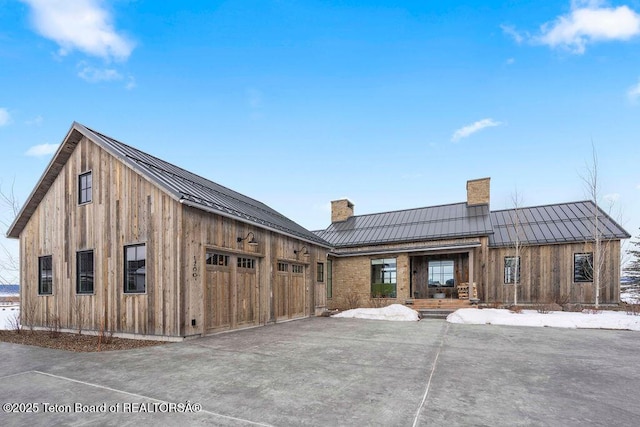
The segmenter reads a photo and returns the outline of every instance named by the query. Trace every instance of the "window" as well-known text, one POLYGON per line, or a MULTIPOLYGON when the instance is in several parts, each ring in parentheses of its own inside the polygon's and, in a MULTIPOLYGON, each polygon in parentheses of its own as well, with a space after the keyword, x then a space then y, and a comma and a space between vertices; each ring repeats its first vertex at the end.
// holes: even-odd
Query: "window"
POLYGON ((52 295, 53 276, 52 265, 52 256, 44 256, 39 258, 39 280, 38 295, 52 295))
POLYGON ((507 284, 520 283, 520 270, 521 268, 520 257, 504 257, 504 283, 507 284))
POLYGON ((125 282, 124 293, 144 293, 146 290, 146 248, 144 244, 139 245, 134 245, 125 247, 125 282))
POLYGON ((211 252, 207 252, 206 255, 206 265, 222 266, 227 267, 229 264, 229 256, 211 252))
POLYGON ((237 267, 239 268, 254 269, 255 267, 255 260, 251 258, 248 258, 238 257, 237 262, 237 267))
POLYGON ((593 253, 578 253, 574 254, 574 282, 591 282, 593 277, 593 253))
POLYGON ((324 263, 317 263, 317 282, 324 282, 324 263))
POLYGON ((396 258, 391 258, 389 259, 375 259, 371 260, 371 295, 375 298, 396 298, 396 258))
POLYGON ((327 264, 327 276, 326 280, 327 298, 332 298, 332 261, 328 259, 327 264))
POLYGON ((454 260, 434 260, 428 262, 428 287, 452 287, 455 285, 454 274, 454 260))
POLYGON ((94 256, 93 251, 83 251, 77 253, 77 268, 76 291, 77 294, 92 294, 94 291, 94 256))
POLYGON ((288 263, 278 262, 277 267, 278 271, 281 272, 287 272, 288 270, 288 263))
POLYGON ((296 274, 303 274, 304 272, 304 268, 302 265, 292 264, 292 272, 296 274))
POLYGON ((78 194, 78 203, 83 204, 88 203, 92 201, 92 172, 87 172, 79 175, 78 186, 79 191, 78 194))

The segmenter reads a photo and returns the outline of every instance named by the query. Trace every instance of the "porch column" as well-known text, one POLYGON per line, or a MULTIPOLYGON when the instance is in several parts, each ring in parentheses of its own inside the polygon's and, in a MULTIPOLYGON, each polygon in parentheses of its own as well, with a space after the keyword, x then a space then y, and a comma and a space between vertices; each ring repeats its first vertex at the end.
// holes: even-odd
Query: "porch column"
POLYGON ((473 285, 475 280, 474 271, 474 249, 470 249, 468 252, 469 262, 469 279, 468 277, 469 285, 469 300, 473 299, 474 291, 474 285, 473 285))

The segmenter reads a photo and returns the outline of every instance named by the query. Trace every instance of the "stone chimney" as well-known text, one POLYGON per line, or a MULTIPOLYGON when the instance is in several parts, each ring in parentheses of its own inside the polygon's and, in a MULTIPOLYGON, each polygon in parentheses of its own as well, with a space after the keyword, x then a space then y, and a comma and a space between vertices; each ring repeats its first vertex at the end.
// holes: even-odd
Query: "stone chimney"
POLYGON ((476 179, 467 181, 466 190, 467 188, 467 206, 488 205, 490 204, 490 178, 488 177, 486 178, 476 179))
POLYGON ((331 202, 331 219, 332 223, 344 221, 353 216, 354 212, 354 205, 349 200, 345 199, 337 200, 331 202))

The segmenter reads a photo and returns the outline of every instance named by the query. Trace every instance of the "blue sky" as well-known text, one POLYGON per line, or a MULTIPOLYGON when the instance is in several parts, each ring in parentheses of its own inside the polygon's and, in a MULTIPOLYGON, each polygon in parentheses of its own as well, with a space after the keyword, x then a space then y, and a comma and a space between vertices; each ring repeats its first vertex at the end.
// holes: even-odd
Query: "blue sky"
MULTIPOLYGON (((74 120, 266 203, 311 230, 326 227, 330 220, 329 201, 348 196, 359 214, 464 201, 466 180, 491 176, 493 209, 508 208, 516 187, 526 206, 586 199, 582 178, 594 144, 598 154, 602 206, 613 203, 613 214, 634 235, 638 235, 640 206, 640 0, 610 1, 308 1, 270 0, 198 1, 0 0, 0 143, 5 151, 0 161, 0 181, 5 192, 12 187, 21 203, 26 199, 74 120)), ((15 243, 3 243, 15 251, 15 243)))

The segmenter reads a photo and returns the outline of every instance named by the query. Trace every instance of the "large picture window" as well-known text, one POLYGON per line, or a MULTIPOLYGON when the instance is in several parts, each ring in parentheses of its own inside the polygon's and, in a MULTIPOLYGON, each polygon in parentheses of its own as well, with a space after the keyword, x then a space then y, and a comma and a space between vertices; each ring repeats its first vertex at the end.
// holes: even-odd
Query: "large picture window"
POLYGON ((504 257, 504 283, 509 284, 520 283, 520 266, 521 264, 520 257, 504 257))
POLYGON ((81 204, 88 203, 92 201, 92 172, 87 172, 80 175, 78 181, 78 203, 81 204))
POLYGON ((428 285, 431 287, 452 287, 455 285, 454 276, 454 260, 434 260, 428 262, 428 272, 429 270, 428 285))
POLYGON ((574 254, 574 282, 578 283, 583 282, 593 282, 593 253, 589 253, 578 253, 574 254))
POLYGON ((144 293, 146 290, 146 248, 144 244, 139 245, 134 245, 125 247, 125 278, 124 293, 144 293))
POLYGON ((79 294, 92 294, 94 291, 94 255, 93 251, 83 251, 77 253, 77 268, 76 291, 79 294))
POLYGON ((396 258, 390 258, 388 259, 375 259, 371 260, 371 296, 374 298, 396 298, 396 258))
POLYGON ((38 261, 39 267, 39 272, 38 295, 52 295, 53 283, 53 275, 52 256, 47 256, 39 257, 38 261))

